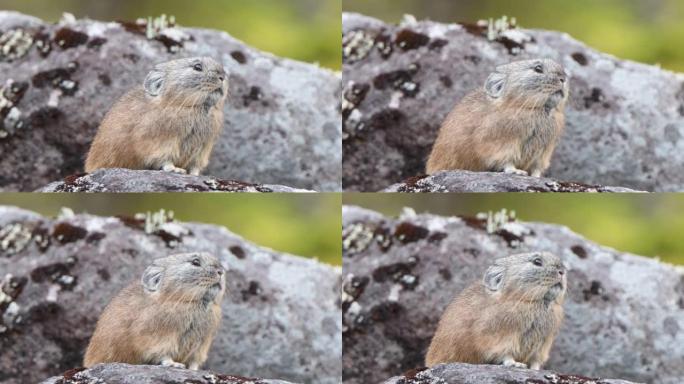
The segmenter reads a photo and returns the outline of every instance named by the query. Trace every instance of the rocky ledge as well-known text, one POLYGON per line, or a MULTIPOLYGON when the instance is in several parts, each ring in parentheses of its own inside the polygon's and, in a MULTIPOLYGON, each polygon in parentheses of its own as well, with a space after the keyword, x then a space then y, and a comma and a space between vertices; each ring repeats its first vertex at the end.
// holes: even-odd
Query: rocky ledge
POLYGON ((239 384, 293 384, 285 381, 251 378, 238 376, 219 374, 206 371, 193 371, 184 369, 156 366, 117 364, 100 364, 89 369, 79 368, 68 371, 61 375, 45 380, 40 384, 85 384, 96 383, 119 384, 239 384))
MULTIPOLYGON (((391 218, 362 208, 346 206, 343 210, 343 377, 346 384, 376 383, 424 365, 424 356, 441 314, 455 295, 473 281, 479 279, 493 259, 518 252, 549 251, 559 255, 568 267, 568 292, 565 304, 565 320, 544 368, 569 375, 616 378, 638 382, 666 384, 681 384, 684 374, 684 275, 681 270, 652 258, 641 257, 598 245, 560 225, 515 221, 500 215, 487 215, 475 217, 447 217, 425 214, 417 215, 408 209, 400 218, 391 218)), ((469 370, 482 373, 486 377, 529 377, 528 383, 575 383, 571 381, 544 379, 533 372, 482 367, 446 366, 418 375, 403 383, 446 383, 469 370), (432 373, 444 381, 426 378, 432 373)), ((498 383, 519 383, 515 381, 491 381, 498 383)))
POLYGON ((436 192, 519 192, 640 192, 631 189, 619 187, 608 187, 561 181, 548 178, 540 178, 510 174, 487 172, 453 171, 444 171, 429 175, 425 175, 409 178, 403 182, 390 186, 381 192, 402 192, 413 193, 436 192))
POLYGON ((566 112, 566 129, 554 154, 548 176, 558 180, 571 180, 587 184, 620 186, 645 191, 684 191, 684 76, 655 66, 636 63, 599 52, 561 32, 515 28, 487 35, 487 24, 445 24, 406 17, 400 25, 388 24, 376 19, 353 13, 343 13, 343 19, 343 188, 352 191, 377 191, 407 178, 424 173, 425 163, 442 121, 453 107, 467 92, 482 85, 490 72, 498 65, 518 60, 542 57, 554 59, 563 65, 570 75, 570 96, 566 112))
POLYGON ((264 184, 254 184, 233 180, 225 180, 207 176, 197 176, 161 171, 120 169, 101 169, 89 174, 78 174, 67 176, 63 181, 51 183, 36 192, 314 192, 309 190, 292 188, 287 186, 264 184))
POLYGON ((578 375, 569 375, 548 371, 540 371, 491 365, 449 364, 435 366, 430 369, 417 369, 386 381, 382 384, 636 384, 629 381, 611 379, 591 378, 578 375))
POLYGON ((206 173, 222 179, 249 180, 254 183, 278 184, 321 191, 339 191, 341 187, 341 148, 340 75, 314 65, 276 57, 251 47, 221 31, 180 27, 165 19, 151 17, 152 25, 147 26, 147 14, 138 22, 105 22, 76 18, 67 14, 56 25, 16 12, 0 11, 0 190, 13 191, 32 191, 56 180, 82 171, 85 156, 102 118, 117 99, 134 86, 141 84, 146 74, 155 64, 178 58, 209 55, 221 63, 229 73, 229 96, 224 109, 224 129, 216 143, 206 173))
MULTIPOLYGON (((314 260, 281 253, 255 245, 219 226, 175 221, 162 212, 144 214, 133 217, 103 217, 65 213, 57 218, 48 218, 26 210, 0 206, 0 379, 3 384, 34 383, 81 366, 84 352, 100 313, 116 292, 141 275, 144 269, 153 259, 174 253, 195 251, 213 253, 226 269, 227 292, 222 304, 223 319, 204 368, 216 372, 236 373, 245 376, 273 378, 299 383, 337 384, 341 375, 341 332, 339 296, 341 280, 339 269, 314 260)), ((102 367, 89 371, 91 375, 123 373, 125 369, 102 367)))

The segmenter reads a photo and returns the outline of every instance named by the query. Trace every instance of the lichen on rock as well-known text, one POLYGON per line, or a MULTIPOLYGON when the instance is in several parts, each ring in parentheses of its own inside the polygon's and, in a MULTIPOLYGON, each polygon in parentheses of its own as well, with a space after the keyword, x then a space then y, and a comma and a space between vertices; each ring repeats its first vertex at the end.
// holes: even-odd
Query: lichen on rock
MULTIPOLYGON (((54 220, 15 207, 0 207, 0 285, 0 344, 2 351, 0 362, 0 380, 7 384, 34 383, 65 372, 56 382, 91 382, 98 377, 109 383, 117 383, 127 377, 131 380, 139 373, 152 382, 163 382, 165 372, 180 383, 195 382, 201 378, 197 372, 146 366, 94 368, 77 376, 84 352, 99 315, 114 294, 141 275, 144 269, 155 259, 169 254, 195 251, 213 253, 226 268, 227 293, 222 303, 223 313, 222 325, 213 343, 205 368, 216 372, 246 376, 276 378, 293 382, 338 383, 341 372, 341 328, 338 299, 341 286, 340 269, 313 260, 280 253, 255 245, 219 226, 178 222, 167 212, 153 212, 133 217, 101 217, 67 213, 54 220), (104 377, 104 369, 114 375, 104 377)), ((219 382, 240 382, 237 377, 217 375, 213 374, 219 382)))
POLYGON ((52 183, 40 189, 40 192, 171 192, 245 192, 258 193, 281 192, 314 192, 308 190, 279 185, 263 184, 256 184, 234 180, 226 180, 208 176, 198 176, 161 171, 149 170, 135 170, 116 168, 100 169, 88 174, 84 173, 69 175, 61 181, 52 183))
MULTIPOLYGON (((141 84, 145 76, 156 64, 180 57, 211 55, 225 67, 230 75, 230 96, 224 110, 224 129, 215 146, 206 172, 218 180, 248 180, 255 185, 286 185, 296 189, 335 191, 341 190, 341 166, 340 75, 317 66, 281 58, 257 50, 220 31, 180 27, 170 18, 159 17, 130 22, 103 22, 66 16, 55 25, 17 12, 0 11, 0 82, 4 95, 0 97, 0 149, 3 166, 0 170, 0 190, 31 191, 59 179, 82 172, 84 157, 103 117, 116 100, 128 90, 141 84), (15 84, 26 84, 22 97, 14 100, 8 96, 9 79, 15 84)), ((250 189, 247 185, 232 183, 213 185, 198 183, 198 190, 231 190, 250 189)))
MULTIPOLYGON (((684 347, 679 343, 684 327, 684 276, 681 270, 653 259, 625 253, 595 244, 564 227, 552 224, 523 222, 501 212, 468 217, 447 217, 407 211, 398 218, 387 217, 376 212, 346 205, 343 209, 343 275, 343 380, 349 384, 379 382, 394 377, 389 383, 564 383, 592 383, 589 377, 607 377, 638 382, 678 384, 684 376, 684 347), (492 366, 472 366, 461 364, 439 366, 420 375, 429 343, 442 313, 454 296, 472 282, 479 279, 494 259, 515 253, 547 250, 558 255, 568 267, 568 290, 565 305, 566 318, 544 367, 550 371, 531 371, 492 366)), ((597 383, 618 383, 622 381, 597 380, 597 383)))
POLYGON ((652 66, 621 60, 590 48, 561 32, 524 29, 503 20, 480 23, 457 23, 447 24, 408 18, 396 26, 361 14, 343 13, 343 86, 346 93, 343 114, 343 183, 345 190, 373 192, 424 173, 425 164, 443 119, 464 95, 483 84, 488 75, 498 66, 512 61, 542 57, 550 58, 562 64, 570 75, 570 96, 566 110, 566 128, 553 157, 547 175, 561 184, 567 181, 594 186, 612 186, 645 191, 684 191, 684 123, 684 76, 652 66), (401 84, 408 84, 410 92, 401 89, 401 84))

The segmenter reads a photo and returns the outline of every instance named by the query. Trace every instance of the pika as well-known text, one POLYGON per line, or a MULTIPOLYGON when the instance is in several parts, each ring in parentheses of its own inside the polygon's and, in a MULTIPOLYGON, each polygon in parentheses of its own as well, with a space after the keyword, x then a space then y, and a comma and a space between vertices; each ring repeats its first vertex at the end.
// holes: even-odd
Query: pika
POLYGON ((223 123, 223 108, 228 91, 228 80, 224 68, 216 61, 207 57, 194 57, 174 60, 156 65, 147 75, 142 85, 135 87, 119 99, 105 116, 91 145, 85 164, 85 171, 89 173, 97 169, 105 168, 153 169, 198 175, 207 166, 213 146, 222 129, 223 123))
POLYGON ((486 80, 483 88, 474 90, 463 98, 453 109, 442 124, 426 166, 426 173, 431 174, 441 170, 495 171, 540 177, 550 164, 551 157, 564 128, 564 110, 569 90, 566 73, 561 65, 550 59, 534 59, 514 62, 499 66, 486 80))
POLYGON ((482 281, 471 284, 452 301, 442 316, 427 353, 425 363, 430 367, 440 363, 457 362, 476 364, 500 364, 538 370, 546 362, 553 342, 561 325, 564 314, 562 306, 566 289, 566 270, 560 258, 548 252, 535 252, 518 254, 498 259, 487 270, 482 281))
POLYGON ((140 281, 135 281, 118 293, 106 307, 97 323, 96 328, 85 353, 84 366, 89 367, 99 363, 116 362, 134 364, 155 364, 197 370, 206 359, 212 341, 218 329, 221 317, 221 302, 225 289, 224 269, 216 258, 207 253, 184 253, 157 259, 145 270, 140 281))

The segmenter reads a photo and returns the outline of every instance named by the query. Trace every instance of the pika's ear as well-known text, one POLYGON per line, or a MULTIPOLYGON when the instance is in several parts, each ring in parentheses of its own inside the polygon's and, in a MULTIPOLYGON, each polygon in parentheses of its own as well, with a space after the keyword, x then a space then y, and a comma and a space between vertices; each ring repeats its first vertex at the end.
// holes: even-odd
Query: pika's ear
POLYGON ((153 265, 146 268, 141 279, 141 282, 146 292, 154 292, 158 291, 161 285, 163 274, 163 268, 153 265))
POLYGON ((505 80, 506 76, 504 74, 497 72, 492 72, 489 76, 485 82, 484 88, 486 93, 493 98, 499 98, 503 93, 505 80))
POLYGON ((155 96, 159 95, 164 84, 164 75, 162 71, 154 69, 148 73, 144 81, 143 86, 146 93, 151 96, 155 96))
POLYGON ((483 279, 483 283, 487 289, 494 292, 498 291, 502 288, 503 284, 504 276, 504 268, 501 266, 497 266, 495 265, 488 268, 485 274, 483 279))

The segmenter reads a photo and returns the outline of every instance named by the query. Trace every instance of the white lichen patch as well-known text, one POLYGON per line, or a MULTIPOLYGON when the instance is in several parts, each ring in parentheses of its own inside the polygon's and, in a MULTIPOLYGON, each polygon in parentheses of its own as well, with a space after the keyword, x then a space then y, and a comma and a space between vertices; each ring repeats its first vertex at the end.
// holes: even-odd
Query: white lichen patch
POLYGON ((63 12, 59 22, 60 25, 70 25, 74 24, 78 21, 77 20, 74 14, 67 12, 63 12))
POLYGON ((16 318, 19 313, 20 309, 20 306, 15 302, 11 302, 5 311, 4 316, 8 317, 8 318, 12 319, 16 318))
POLYGON ((57 219, 62 220, 66 220, 71 219, 75 217, 75 213, 74 212, 71 208, 67 207, 62 207, 57 217, 57 219))
POLYGON ((18 129, 23 128, 22 113, 19 108, 17 108, 12 100, 8 99, 6 95, 16 93, 18 92, 18 88, 12 79, 8 79, 5 84, 5 85, 0 88, 0 111, 7 111, 4 119, 0 127, 4 127, 4 129, 0 129, 0 139, 5 138, 14 133, 18 129))
POLYGON ((404 220, 409 219, 414 219, 418 216, 416 212, 413 208, 409 207, 403 207, 399 217, 404 220))
POLYGON ((368 248, 368 247, 372 242, 374 238, 374 231, 361 223, 356 223, 344 227, 342 235, 343 239, 343 243, 342 245, 343 249, 352 252, 360 252, 368 248))
MULTIPOLYGON (((388 105, 389 108, 394 109, 398 109, 400 108, 400 104, 403 94, 402 92, 393 92, 391 96, 390 101, 388 105)), ((403 83, 402 86, 403 88, 403 83)))
POLYGON ((154 18, 150 16, 146 19, 138 19, 137 22, 139 24, 144 24, 146 27, 146 36, 148 39, 152 39, 156 37, 163 31, 167 29, 175 26, 175 16, 172 15, 167 17, 166 13, 154 18))
POLYGON ((410 14, 404 14, 400 22, 400 26, 405 27, 415 27, 418 23, 418 22, 415 16, 410 14))
POLYGON ((0 229, 0 251, 1 251, 8 255, 13 255, 25 249, 32 240, 32 228, 26 227, 19 223, 15 223, 13 224, 9 224, 1 228, 0 229))
POLYGON ((426 225, 427 229, 431 232, 444 231, 447 225, 454 223, 459 221, 459 219, 455 217, 432 216, 426 225))
POLYGON ((390 287, 390 292, 388 296, 387 300, 391 302, 398 302, 399 300, 399 295, 403 287, 399 284, 393 284, 391 288, 390 287))
POLYGON ((9 303, 13 300, 12 299, 9 295, 5 293, 3 289, 4 285, 7 282, 11 281, 12 277, 12 275, 11 274, 7 274, 4 279, 0 285, 0 304, 5 303, 9 303))
POLYGON ((356 61, 363 59, 369 54, 373 47, 375 37, 361 30, 351 31, 345 34, 344 34, 342 43, 343 45, 343 56, 349 60, 356 61))
POLYGON ((58 297, 58 294, 61 289, 61 286, 57 284, 51 284, 48 290, 48 292, 46 297, 46 301, 51 302, 56 302, 58 297))
POLYGON ((34 40, 33 35, 21 29, 14 29, 4 32, 0 37, 0 60, 13 61, 18 59, 26 55, 32 45, 34 40))
POLYGON ((169 223, 174 221, 174 211, 168 211, 161 209, 156 212, 151 212, 139 213, 135 214, 135 218, 139 220, 144 220, 144 229, 145 233, 150 234, 155 232, 160 229, 162 225, 169 223))
MULTIPOLYGON (((491 18, 487 21, 487 38, 491 41, 495 40, 500 37, 503 33, 508 31, 517 27, 517 21, 514 17, 510 19, 505 15, 500 18, 495 20, 491 18)), ((482 26, 482 20, 477 24, 482 26)))
POLYGON ((515 211, 509 211, 505 208, 497 212, 490 211, 486 213, 479 213, 475 216, 481 220, 486 220, 486 231, 491 234, 503 228, 506 224, 516 221, 516 216, 515 211))

